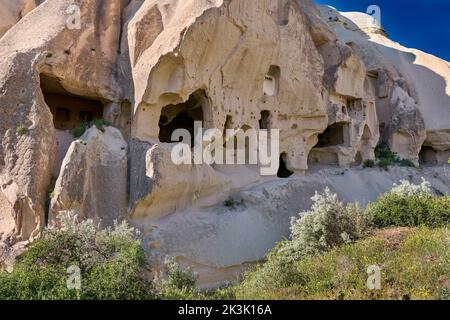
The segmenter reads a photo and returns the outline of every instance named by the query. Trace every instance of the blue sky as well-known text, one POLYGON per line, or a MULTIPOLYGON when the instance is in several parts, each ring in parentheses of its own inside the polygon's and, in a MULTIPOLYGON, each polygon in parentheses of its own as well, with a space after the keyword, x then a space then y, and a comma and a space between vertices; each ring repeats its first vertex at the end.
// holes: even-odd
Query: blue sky
POLYGON ((407 47, 416 48, 435 55, 445 60, 450 61, 450 0, 313 0, 317 3, 330 5, 336 8, 340 11, 358 11, 365 12, 369 5, 378 5, 381 9, 381 15, 382 23, 388 34, 391 39, 398 42, 407 47))

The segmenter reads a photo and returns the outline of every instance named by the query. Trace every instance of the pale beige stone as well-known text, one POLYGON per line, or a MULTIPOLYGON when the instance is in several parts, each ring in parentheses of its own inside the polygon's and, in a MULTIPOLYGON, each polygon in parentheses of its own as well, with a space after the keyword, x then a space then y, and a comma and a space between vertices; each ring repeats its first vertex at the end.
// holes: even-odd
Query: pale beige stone
POLYGON ((63 162, 53 195, 50 207, 49 221, 54 221, 61 212, 71 212, 77 214, 80 219, 91 219, 105 227, 113 225, 114 221, 120 222, 127 217, 127 144, 124 140, 119 130, 111 127, 104 127, 102 132, 94 126, 90 129, 79 139, 72 143, 63 162))
POLYGON ((408 159, 418 164, 419 154, 424 144, 433 148, 437 151, 450 151, 449 141, 444 133, 448 130, 450 123, 450 98, 449 91, 450 67, 449 63, 438 58, 417 50, 407 48, 389 39, 382 27, 369 15, 362 13, 340 13, 331 7, 321 6, 321 12, 324 19, 330 25, 341 41, 350 45, 355 53, 363 60, 377 92, 376 105, 380 123, 384 130, 383 139, 388 142, 392 150, 398 153, 400 157, 408 159), (444 134, 435 134, 441 130, 444 134))
POLYGON ((142 231, 146 252, 156 264, 168 255, 198 270, 201 287, 213 286, 235 278, 248 264, 261 259, 269 249, 289 233, 289 219, 310 205, 310 195, 328 185, 344 200, 368 203, 401 179, 417 181, 423 176, 430 180, 435 191, 449 195, 449 182, 445 168, 436 165, 446 163, 450 154, 449 96, 450 70, 448 62, 392 42, 381 27, 364 14, 340 13, 328 7, 318 7, 308 0, 75 0, 13 1, 1 0, 0 5, 0 258, 8 267, 29 241, 38 236, 40 228, 46 225, 46 203, 52 176, 59 176, 51 204, 50 221, 64 210, 78 211, 81 217, 102 221, 104 227, 116 219, 126 219, 142 231), (280 129, 280 157, 293 175, 287 180, 261 176, 258 165, 175 165, 171 160, 170 132, 192 120, 201 120, 205 129, 280 129), (75 140, 68 128, 55 128, 53 121, 75 123, 81 119, 58 120, 58 106, 76 109, 88 100, 102 106, 100 114, 117 128, 108 127, 102 132, 94 128, 75 140), (389 172, 362 168, 363 161, 374 159, 374 147, 383 140, 400 156, 424 165, 424 170, 394 168, 389 172), (69 7, 74 4, 81 9, 81 29, 70 29, 67 24, 69 7), (232 209, 222 204, 231 197, 236 201, 232 209), (66 97, 50 101, 49 94, 66 97))
POLYGON ((21 19, 45 0, 0 0, 0 38, 13 26, 21 19))

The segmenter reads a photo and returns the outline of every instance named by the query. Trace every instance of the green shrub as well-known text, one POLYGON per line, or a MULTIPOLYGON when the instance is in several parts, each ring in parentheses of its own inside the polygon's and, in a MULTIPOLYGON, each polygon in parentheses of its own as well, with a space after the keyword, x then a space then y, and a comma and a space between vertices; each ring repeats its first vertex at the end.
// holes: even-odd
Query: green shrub
POLYGON ((291 222, 291 240, 286 244, 286 248, 290 251, 290 255, 294 255, 296 259, 318 254, 325 252, 336 246, 346 243, 350 243, 361 237, 362 232, 365 227, 359 224, 365 219, 356 222, 355 219, 359 219, 365 213, 362 209, 354 205, 345 205, 339 201, 338 197, 327 188, 323 194, 318 193, 312 198, 313 202, 311 209, 306 212, 300 213, 300 218, 291 222))
POLYGON ((288 287, 300 281, 298 271, 295 267, 296 259, 286 248, 287 242, 281 242, 275 248, 271 250, 267 257, 267 261, 258 265, 253 269, 246 273, 245 278, 245 282, 240 286, 245 286, 247 291, 251 291, 255 296, 259 292, 273 288, 279 288, 288 287))
POLYGON ((154 297, 153 284, 144 279, 145 265, 145 257, 139 242, 136 238, 136 231, 125 224, 116 224, 114 228, 99 230, 90 220, 78 223, 73 215, 66 214, 60 214, 60 227, 46 229, 43 233, 41 238, 31 244, 26 252, 20 257, 11 274, 0 273, 0 299, 103 299, 148 299, 154 297), (68 268, 74 266, 79 269, 81 277, 81 289, 69 289, 67 284, 68 278, 68 268))
POLYGON ((374 165, 376 165, 374 160, 367 160, 363 163, 363 167, 366 168, 372 168, 376 166, 374 165))
POLYGON ((224 206, 228 208, 235 208, 238 204, 238 202, 231 198, 224 201, 224 206))
POLYGON ((102 119, 95 119, 92 124, 96 126, 98 130, 104 132, 104 127, 111 126, 112 124, 108 120, 102 119))
POLYGON ((165 263, 165 271, 160 277, 163 284, 164 282, 164 287, 170 287, 179 289, 194 290, 196 283, 195 276, 191 269, 187 268, 182 268, 175 260, 171 259, 165 263))
POLYGON ((393 166, 391 165, 395 164, 388 159, 379 159, 377 165, 378 163, 378 165, 381 169, 388 170, 389 166, 393 166))
POLYGON ((396 153, 392 152, 388 146, 387 144, 382 143, 377 146, 375 150, 375 155, 377 160, 385 165, 392 165, 397 161, 397 157, 396 153))
POLYGON ((79 138, 86 132, 89 127, 89 124, 84 122, 83 122, 72 129, 71 132, 74 137, 75 138, 79 138))
POLYGON ((406 159, 402 159, 398 161, 398 164, 403 167, 415 167, 414 163, 411 161, 406 159))
POLYGON ((190 268, 182 268, 174 259, 170 259, 165 263, 163 271, 158 274, 155 280, 155 286, 158 291, 160 298, 167 300, 185 300, 198 299, 201 295, 196 290, 196 279, 194 274, 190 268))
POLYGON ((402 181, 400 185, 396 185, 390 192, 384 194, 375 202, 370 204, 367 209, 368 213, 373 219, 375 225, 381 228, 393 226, 413 227, 420 226, 439 227, 448 225, 450 222, 450 197, 437 198, 433 196, 429 188, 429 184, 425 181, 420 185, 414 185, 406 181, 402 181))
POLYGON ((396 153, 392 152, 387 144, 383 143, 377 146, 375 150, 375 155, 377 160, 376 163, 380 168, 387 170, 389 166, 398 165, 404 167, 415 167, 414 163, 411 161, 407 159, 400 159, 397 155, 396 153))
POLYGON ((95 125, 97 129, 103 132, 104 132, 104 127, 110 126, 112 125, 108 120, 102 119, 96 119, 89 123, 85 122, 84 122, 78 125, 70 131, 75 138, 80 138, 88 129, 94 125, 95 125))
POLYGON ((16 129, 16 131, 17 135, 21 136, 27 134, 29 130, 27 126, 23 124, 20 124, 16 129))
POLYGON ((235 287, 233 291, 238 299, 286 299, 303 300, 330 299, 334 300, 343 299, 395 299, 439 299, 446 300, 450 299, 449 288, 450 270, 448 263, 450 256, 450 233, 448 228, 440 229, 421 228, 408 230, 386 230, 368 238, 349 245, 338 247, 324 254, 294 262, 291 267, 296 273, 295 278, 287 285, 275 287, 261 285, 274 277, 267 273, 262 274, 260 269, 247 275, 243 283, 235 287), (381 270, 381 290, 370 290, 367 286, 368 275, 367 271, 369 266, 379 266, 381 270))

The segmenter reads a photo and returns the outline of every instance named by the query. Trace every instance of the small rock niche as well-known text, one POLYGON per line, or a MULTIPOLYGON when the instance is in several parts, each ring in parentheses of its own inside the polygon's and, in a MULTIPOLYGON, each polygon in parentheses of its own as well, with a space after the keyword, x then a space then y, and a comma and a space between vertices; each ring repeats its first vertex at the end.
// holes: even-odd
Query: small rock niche
POLYGON ((277 173, 277 177, 280 178, 288 178, 290 177, 295 173, 293 172, 287 168, 287 163, 286 165, 287 160, 287 156, 286 153, 282 153, 280 156, 280 162, 279 169, 277 173))
POLYGON ((274 96, 278 95, 279 89, 280 73, 281 75, 280 67, 273 65, 272 65, 269 70, 268 74, 265 76, 263 88, 263 92, 265 96, 274 96))

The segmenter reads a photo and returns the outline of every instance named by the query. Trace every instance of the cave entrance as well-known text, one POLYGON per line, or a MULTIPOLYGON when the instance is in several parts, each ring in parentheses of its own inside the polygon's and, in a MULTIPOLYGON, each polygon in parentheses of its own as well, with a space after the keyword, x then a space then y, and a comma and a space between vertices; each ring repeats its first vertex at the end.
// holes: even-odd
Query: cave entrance
POLYGON ((70 130, 83 123, 88 123, 94 120, 103 118, 103 104, 101 101, 90 98, 74 95, 65 90, 57 78, 41 74, 40 79, 41 89, 43 93, 45 101, 53 115, 53 119, 54 125, 57 130, 70 130))
POLYGON ((316 147, 320 148, 343 145, 349 145, 349 127, 347 123, 337 123, 328 127, 323 133, 319 135, 319 141, 316 147))
POLYGON ((103 102, 90 98, 75 95, 67 91, 56 77, 40 74, 40 84, 44 99, 53 116, 53 122, 55 129, 55 138, 57 145, 57 150, 56 159, 52 171, 53 177, 58 177, 60 172, 61 166, 64 158, 71 144, 75 139, 70 130, 83 123, 88 123, 94 120, 103 118, 103 102))
POLYGON ((420 165, 430 166, 438 164, 438 160, 436 152, 432 147, 427 146, 423 146, 419 154, 419 161, 420 165))
POLYGON ((321 165, 331 166, 335 166, 339 165, 339 158, 337 153, 333 151, 325 149, 315 148, 313 148, 310 152, 308 156, 308 165, 310 166, 321 165))
POLYGON ((295 173, 291 171, 287 168, 286 161, 286 157, 287 157, 286 153, 282 153, 280 156, 279 169, 277 175, 277 177, 282 178, 288 178, 294 174, 295 173))
POLYGON ((195 135, 194 128, 195 130, 194 122, 199 121, 203 122, 204 118, 203 113, 206 106, 205 105, 207 98, 205 91, 199 90, 190 95, 189 99, 185 102, 180 104, 167 106, 162 109, 159 124, 160 131, 159 132, 159 141, 165 143, 172 143, 172 133, 178 129, 184 129, 190 132, 192 141, 190 146, 194 146, 195 135))

